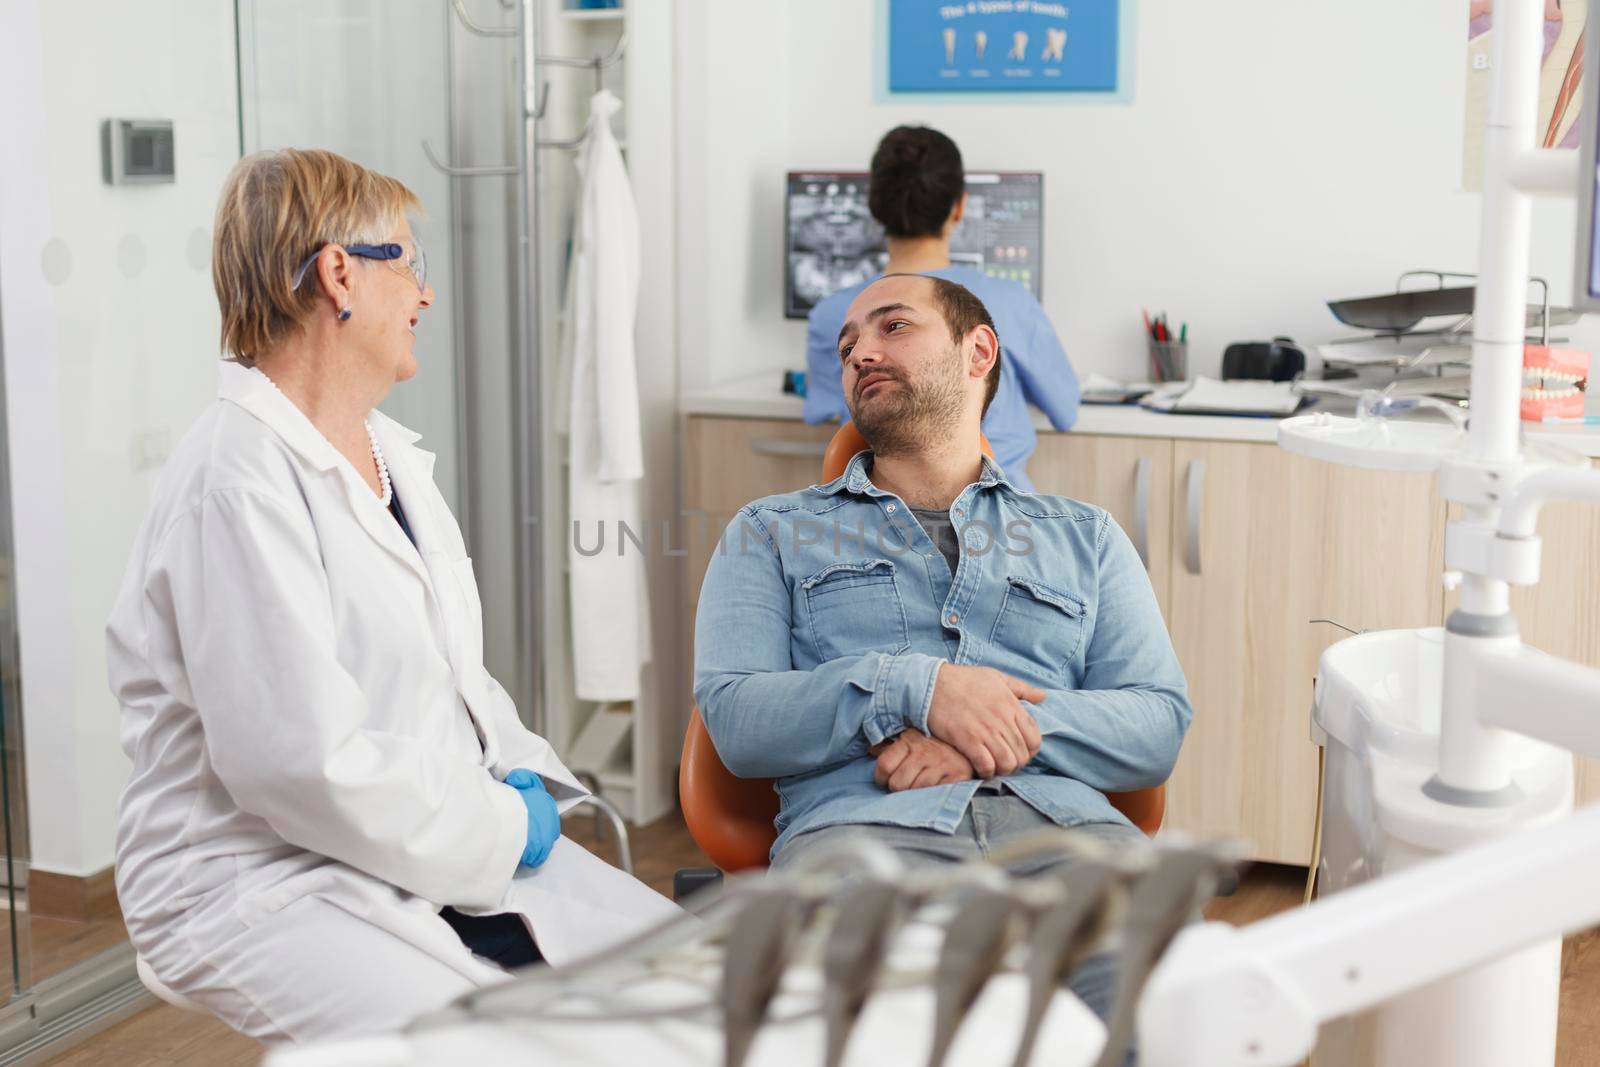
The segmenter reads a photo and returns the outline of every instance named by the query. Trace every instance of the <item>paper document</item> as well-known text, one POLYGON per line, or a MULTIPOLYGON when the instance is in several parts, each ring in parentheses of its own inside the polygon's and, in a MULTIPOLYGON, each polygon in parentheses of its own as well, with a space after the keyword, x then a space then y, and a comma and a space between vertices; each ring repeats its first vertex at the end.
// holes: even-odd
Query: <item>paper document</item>
POLYGON ((1088 403, 1121 404, 1149 393, 1153 387, 1149 382, 1127 382, 1111 378, 1092 371, 1081 384, 1080 395, 1082 401, 1088 403))
POLYGON ((1255 380, 1222 381, 1201 376, 1180 392, 1166 393, 1164 389, 1145 401, 1146 407, 1176 413, 1203 414, 1287 415, 1294 413, 1305 400, 1293 392, 1292 383, 1255 380))

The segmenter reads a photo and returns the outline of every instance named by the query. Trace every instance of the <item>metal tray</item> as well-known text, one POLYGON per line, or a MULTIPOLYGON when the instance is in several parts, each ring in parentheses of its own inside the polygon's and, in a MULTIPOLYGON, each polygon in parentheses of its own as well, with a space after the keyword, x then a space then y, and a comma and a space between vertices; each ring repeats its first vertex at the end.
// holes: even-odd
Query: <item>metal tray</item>
MULTIPOLYGON (((1474 285, 1443 288, 1412 290, 1352 299, 1328 301, 1329 310, 1342 323, 1360 329, 1397 333, 1410 330, 1426 318, 1438 316, 1469 316, 1473 313, 1474 285)), ((1550 307, 1549 324, 1554 326, 1575 323, 1579 316, 1573 309, 1550 307)), ((1528 310, 1528 329, 1540 327, 1543 311, 1543 304, 1531 304, 1528 310)))
POLYGON ((1466 286, 1397 292, 1378 296, 1329 301, 1328 308, 1340 322, 1356 328, 1392 332, 1409 330, 1425 318, 1440 315, 1466 315, 1472 313, 1475 287, 1466 286))

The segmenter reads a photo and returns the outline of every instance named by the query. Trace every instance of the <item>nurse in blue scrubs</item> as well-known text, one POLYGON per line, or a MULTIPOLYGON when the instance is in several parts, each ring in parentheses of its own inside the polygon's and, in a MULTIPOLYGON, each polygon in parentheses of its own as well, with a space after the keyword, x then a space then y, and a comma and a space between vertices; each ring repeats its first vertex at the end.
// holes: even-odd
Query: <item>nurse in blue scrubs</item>
MULTIPOLYGON (((1069 430, 1076 420, 1079 402, 1078 380, 1043 308, 1024 285, 951 263, 948 242, 965 209, 964 167, 958 147, 947 136, 931 128, 901 126, 884 135, 872 158, 869 192, 870 212, 886 230, 889 254, 886 273, 921 273, 941 277, 966 287, 982 301, 994 319, 1002 350, 1001 384, 982 424, 998 462, 1017 487, 1032 490, 1025 468, 1037 441, 1027 404, 1039 406, 1056 430, 1069 430)), ((806 423, 849 418, 841 386, 841 364, 836 346, 846 310, 870 280, 827 296, 812 309, 808 317, 806 423)))

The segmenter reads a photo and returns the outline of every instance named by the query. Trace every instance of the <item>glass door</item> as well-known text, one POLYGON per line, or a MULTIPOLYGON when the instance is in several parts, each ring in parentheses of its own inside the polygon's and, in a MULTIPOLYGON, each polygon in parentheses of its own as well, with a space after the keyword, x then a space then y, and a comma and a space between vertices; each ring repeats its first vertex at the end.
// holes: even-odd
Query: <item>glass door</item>
POLYGON ((11 517, 10 468, 7 447, 3 337, 0 333, 0 846, 4 846, 0 866, 0 907, 4 908, 5 920, 0 945, 7 980, 0 1004, 9 1003, 30 989, 33 981, 27 886, 30 857, 22 735, 15 585, 16 571, 11 517))
POLYGON ((434 476, 464 533, 479 578, 484 617, 485 663, 527 716, 539 684, 527 615, 528 587, 520 558, 524 521, 517 513, 519 323, 526 295, 520 292, 518 198, 523 173, 516 161, 517 12, 510 0, 236 0, 240 144, 243 153, 290 146, 326 148, 406 183, 421 199, 424 211, 412 222, 426 250, 436 301, 418 323, 419 376, 393 390, 382 407, 422 436, 419 445, 438 456, 434 476), (439 165, 465 167, 453 179, 439 165))
POLYGON ((385 412, 422 435, 419 445, 439 456, 434 476, 447 502, 460 517, 465 509, 462 451, 457 444, 468 396, 456 332, 458 294, 447 281, 455 274, 452 192, 449 179, 428 162, 421 143, 432 134, 434 145, 448 144, 450 94, 447 43, 449 4, 433 0, 237 0, 241 143, 244 152, 286 147, 322 147, 403 182, 419 196, 426 210, 412 223, 426 256, 437 299, 417 325, 419 372, 414 380, 393 391, 383 405, 385 412))

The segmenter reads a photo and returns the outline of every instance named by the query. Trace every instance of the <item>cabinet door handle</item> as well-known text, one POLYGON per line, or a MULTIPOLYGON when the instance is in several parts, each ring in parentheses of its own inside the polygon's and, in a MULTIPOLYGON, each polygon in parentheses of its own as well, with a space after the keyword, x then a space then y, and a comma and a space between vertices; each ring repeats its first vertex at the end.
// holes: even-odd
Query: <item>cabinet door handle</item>
POLYGON ((1187 477, 1187 499, 1186 568, 1193 576, 1202 574, 1200 531, 1204 492, 1205 460, 1191 460, 1188 466, 1187 477))
POLYGON ((1136 461, 1135 474, 1134 530, 1134 543, 1141 562, 1149 569, 1148 525, 1149 521, 1149 490, 1151 463, 1150 458, 1141 458, 1136 461))
POLYGON ((798 441, 758 438, 750 442, 750 450, 757 455, 780 457, 821 457, 825 455, 827 446, 825 442, 798 441))

